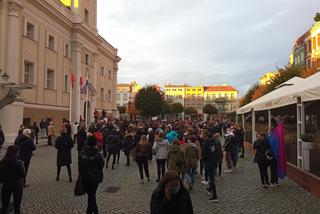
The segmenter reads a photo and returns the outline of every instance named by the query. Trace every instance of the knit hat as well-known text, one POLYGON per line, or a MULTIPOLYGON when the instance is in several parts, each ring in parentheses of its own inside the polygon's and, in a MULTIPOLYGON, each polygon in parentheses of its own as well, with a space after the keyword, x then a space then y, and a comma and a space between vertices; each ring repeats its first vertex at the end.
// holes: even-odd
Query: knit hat
POLYGON ((97 142, 96 138, 93 136, 88 136, 87 139, 87 144, 92 147, 96 146, 97 142))

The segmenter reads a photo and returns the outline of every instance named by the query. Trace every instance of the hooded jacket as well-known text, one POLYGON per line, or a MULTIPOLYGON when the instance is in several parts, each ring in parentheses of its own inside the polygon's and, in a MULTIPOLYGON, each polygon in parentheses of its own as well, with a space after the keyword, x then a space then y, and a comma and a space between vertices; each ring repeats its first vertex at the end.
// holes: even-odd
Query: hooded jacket
POLYGON ((103 178, 103 170, 104 162, 98 150, 98 149, 95 148, 88 145, 86 145, 84 149, 81 152, 79 158, 79 173, 85 183, 91 183, 96 184, 102 182, 103 178))
POLYGON ((199 155, 198 150, 196 143, 189 143, 187 147, 186 148, 186 153, 185 151, 186 159, 186 166, 187 168, 191 168, 193 169, 197 168, 197 164, 199 159, 199 155))
POLYGON ((205 165, 206 169, 208 172, 212 172, 216 169, 220 159, 219 157, 221 157, 222 149, 220 142, 215 140, 212 136, 204 141, 203 156, 204 162, 205 160, 205 165))
POLYGON ((157 139, 154 144, 152 149, 155 154, 155 158, 158 159, 167 159, 168 151, 169 153, 170 146, 168 141, 164 139, 157 139))
POLYGON ((185 171, 186 165, 186 161, 184 152, 182 150, 179 145, 173 144, 169 152, 168 153, 167 164, 168 170, 173 170, 179 172, 177 173, 181 173, 185 171))

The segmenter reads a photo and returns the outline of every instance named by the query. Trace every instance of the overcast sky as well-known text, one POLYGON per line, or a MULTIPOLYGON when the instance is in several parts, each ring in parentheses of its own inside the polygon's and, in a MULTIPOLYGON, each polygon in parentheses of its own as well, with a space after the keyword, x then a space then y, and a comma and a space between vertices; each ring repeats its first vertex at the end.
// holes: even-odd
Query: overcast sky
POLYGON ((320 0, 314 0, 229 0, 225 1, 219 0, 98 0, 98 25, 99 33, 118 49, 118 53, 122 60, 119 64, 118 83, 136 81, 142 85, 154 83, 164 84, 168 83, 198 85, 212 85, 227 84, 235 86, 241 93, 245 92, 251 84, 257 81, 265 73, 271 71, 288 63, 291 50, 295 40, 312 26, 315 13, 320 10, 320 0))

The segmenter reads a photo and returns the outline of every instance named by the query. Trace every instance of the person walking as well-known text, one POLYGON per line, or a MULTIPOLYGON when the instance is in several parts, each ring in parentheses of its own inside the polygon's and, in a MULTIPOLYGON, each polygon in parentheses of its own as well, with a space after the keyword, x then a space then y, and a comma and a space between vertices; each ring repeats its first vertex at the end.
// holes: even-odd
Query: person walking
POLYGON ((208 190, 207 188, 206 190, 209 195, 211 195, 211 199, 210 197, 208 201, 216 203, 218 202, 218 197, 217 197, 215 181, 214 177, 216 173, 217 166, 219 157, 219 153, 222 153, 222 150, 220 142, 215 140, 212 135, 213 134, 209 132, 208 134, 208 138, 204 141, 204 145, 203 156, 205 163, 206 171, 208 175, 210 183, 208 190))
POLYGON ((167 169, 170 170, 176 171, 180 176, 184 177, 184 175, 186 167, 186 163, 185 154, 180 147, 180 144, 178 139, 175 139, 173 142, 171 147, 168 153, 167 160, 167 169))
POLYGON ((37 122, 34 122, 32 128, 34 131, 34 135, 36 142, 36 144, 38 144, 39 132, 40 130, 37 124, 37 122))
POLYGON ((55 136, 54 123, 52 121, 49 123, 48 130, 48 144, 46 145, 51 146, 52 146, 52 137, 55 136))
POLYGON ((126 157, 126 166, 130 166, 130 154, 131 150, 135 147, 134 143, 135 145, 134 135, 132 127, 128 127, 128 130, 127 128, 126 133, 124 137, 123 150, 124 153, 126 157))
POLYGON ((32 156, 32 152, 36 150, 36 147, 31 137, 31 130, 29 129, 24 129, 23 131, 23 135, 20 139, 18 143, 18 144, 20 148, 19 156, 19 160, 23 161, 25 169, 24 187, 25 187, 29 186, 26 184, 26 178, 29 166, 32 156))
POLYGON ((5 137, 4 133, 2 129, 2 125, 0 123, 0 154, 2 149, 4 142, 5 144, 5 137))
POLYGON ((181 179, 179 175, 176 171, 167 171, 162 181, 159 185, 154 191, 151 197, 150 210, 151 214, 194 214, 193 207, 190 195, 186 188, 185 188, 181 179))
POLYGON ((197 140, 197 138, 196 136, 192 136, 188 141, 188 145, 186 148, 185 157, 186 155, 186 173, 189 178, 190 179, 187 179, 189 183, 189 190, 191 190, 193 189, 193 185, 195 181, 195 177, 199 158, 199 152, 198 154, 199 149, 196 144, 197 140))
POLYGON ((163 132, 160 132, 153 145, 153 152, 155 155, 156 162, 157 166, 157 177, 158 175, 156 182, 160 182, 162 180, 165 173, 166 161, 168 153, 168 152, 170 148, 169 142, 165 139, 163 138, 165 137, 163 132))
POLYGON ((225 140, 224 149, 226 153, 225 157, 227 168, 227 169, 223 171, 227 173, 232 173, 233 171, 232 166, 232 156, 231 158, 232 150, 232 146, 234 143, 234 135, 230 128, 227 128, 225 136, 225 140))
MULTIPOLYGON (((221 148, 221 151, 218 151, 217 156, 218 154, 217 158, 218 162, 218 175, 221 176, 222 172, 222 168, 223 156, 223 152, 221 148)), ((221 140, 220 135, 217 131, 217 133, 215 133, 213 137, 214 137, 215 141, 221 145, 221 140)))
POLYGON ((118 150, 120 150, 120 140, 115 129, 113 129, 110 134, 105 141, 105 143, 107 146, 108 153, 106 165, 106 169, 108 169, 108 164, 111 157, 112 155, 113 159, 112 164, 112 169, 114 169, 114 166, 116 162, 116 157, 118 153, 118 150))
POLYGON ((68 171, 69 178, 69 182, 72 182, 71 170, 71 166, 69 165, 72 163, 71 152, 72 147, 73 149, 74 143, 71 137, 67 132, 67 130, 64 126, 61 130, 60 135, 56 140, 55 143, 55 147, 57 150, 57 174, 56 181, 59 181, 60 174, 61 168, 62 166, 66 166, 68 171))
POLYGON ((87 139, 87 143, 84 148, 80 153, 79 160, 79 175, 85 191, 88 196, 87 214, 98 214, 98 207, 96 201, 96 195, 97 189, 99 185, 103 180, 103 172, 104 162, 102 157, 98 149, 96 148, 97 142, 96 138, 93 136, 89 136, 87 139))
POLYGON ((16 145, 12 145, 8 147, 8 148, 4 157, 0 163, 0 181, 3 185, 1 195, 2 193, 2 206, 0 214, 7 214, 9 206, 11 195, 13 195, 14 214, 20 214, 20 207, 22 199, 24 183, 25 173, 24 165, 22 161, 18 159, 20 148, 16 145))
POLYGON ((261 182, 262 186, 260 187, 266 188, 270 185, 269 180, 268 172, 267 170, 268 164, 267 166, 266 152, 269 150, 271 150, 271 147, 267 140, 266 135, 263 133, 261 133, 257 135, 257 139, 254 143, 252 148, 256 150, 255 158, 254 156, 254 162, 258 164, 258 168, 259 168, 261 182))
POLYGON ((77 145, 78 156, 79 156, 81 151, 84 147, 87 137, 87 133, 86 131, 85 124, 83 123, 79 125, 79 127, 76 139, 77 145))
POLYGON ((41 139, 43 139, 47 138, 47 134, 46 129, 47 129, 47 125, 46 120, 45 122, 43 118, 42 118, 39 124, 40 128, 40 135, 41 139))
POLYGON ((135 159, 137 163, 139 168, 139 171, 141 182, 142 185, 144 182, 143 169, 144 171, 148 181, 150 181, 149 169, 148 164, 148 159, 149 161, 151 154, 152 156, 152 148, 148 142, 147 140, 147 136, 146 135, 142 135, 140 140, 135 149, 135 159))

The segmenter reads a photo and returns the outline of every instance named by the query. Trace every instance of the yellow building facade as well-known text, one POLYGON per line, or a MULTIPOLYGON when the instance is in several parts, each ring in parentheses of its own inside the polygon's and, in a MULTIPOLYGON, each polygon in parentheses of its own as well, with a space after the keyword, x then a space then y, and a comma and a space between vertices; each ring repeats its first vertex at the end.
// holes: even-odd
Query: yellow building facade
POLYGON ((312 66, 316 65, 316 66, 320 67, 320 22, 318 22, 310 29, 311 41, 311 64, 312 66))
POLYGON ((268 85, 272 79, 275 75, 275 72, 269 72, 265 74, 260 78, 260 85, 268 85))

